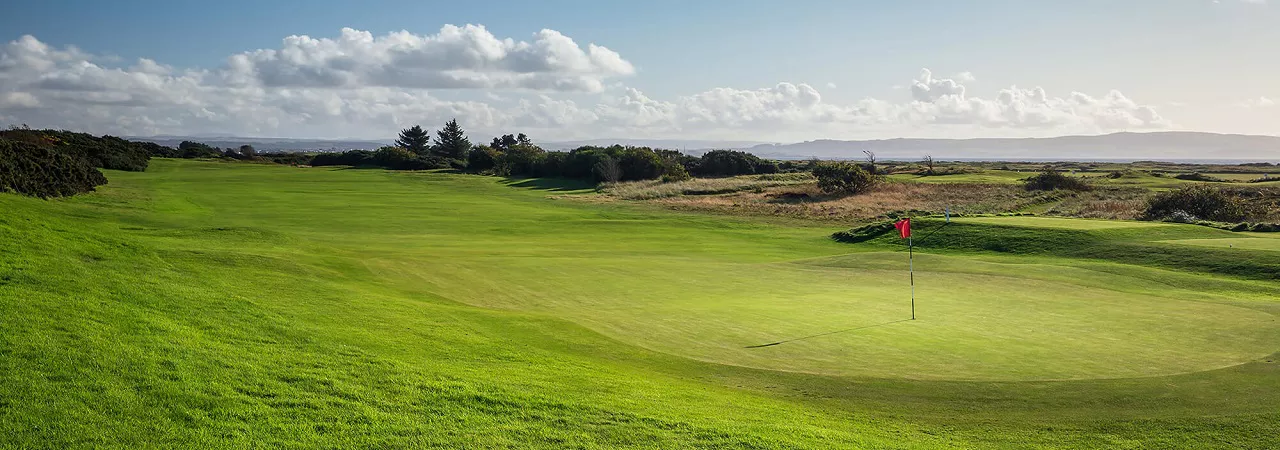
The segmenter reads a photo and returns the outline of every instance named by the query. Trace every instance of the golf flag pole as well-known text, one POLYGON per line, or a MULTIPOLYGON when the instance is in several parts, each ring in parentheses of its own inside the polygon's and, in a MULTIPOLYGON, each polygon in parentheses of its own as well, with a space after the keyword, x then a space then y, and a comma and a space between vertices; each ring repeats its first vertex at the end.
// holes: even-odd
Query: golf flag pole
POLYGON ((912 239, 908 233, 909 251, 909 272, 911 304, 911 320, 916 320, 915 310, 914 293, 914 281, 913 258, 913 244, 912 239))
POLYGON ((911 320, 915 320, 914 283, 913 254, 913 244, 910 225, 910 218, 905 218, 894 223, 895 228, 899 231, 900 237, 908 240, 909 250, 909 272, 911 311, 911 320))

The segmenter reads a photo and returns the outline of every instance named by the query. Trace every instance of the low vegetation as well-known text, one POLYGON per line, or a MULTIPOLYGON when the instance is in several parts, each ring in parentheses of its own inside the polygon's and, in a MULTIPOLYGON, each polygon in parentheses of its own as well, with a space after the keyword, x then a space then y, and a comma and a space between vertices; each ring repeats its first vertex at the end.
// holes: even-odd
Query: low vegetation
POLYGON ((48 147, 25 142, 0 139, 0 192, 10 191, 25 195, 43 198, 68 196, 93 191, 96 187, 107 183, 107 180, 100 171, 90 166, 86 160, 71 153, 54 150, 48 147))
POLYGON ((1028 178, 1024 183, 1024 187, 1028 190, 1041 191, 1063 190, 1074 191, 1087 191, 1093 188, 1084 180, 1080 178, 1068 176, 1060 172, 1051 168, 1047 168, 1038 174, 1028 178))
POLYGON ((1227 192, 1210 186, 1197 184, 1169 191, 1157 193, 1148 200, 1143 217, 1149 220, 1168 220, 1177 222, 1190 223, 1200 220, 1227 222, 1237 222, 1245 219, 1250 215, 1246 203, 1227 192))
POLYGON ((826 194, 847 195, 854 195, 864 193, 870 190, 880 181, 880 177, 866 170, 861 166, 853 163, 843 162, 822 163, 813 169, 813 174, 817 181, 817 187, 826 194))
POLYGON ((603 184, 600 191, 618 198, 629 200, 644 200, 684 196, 713 195, 747 191, 761 193, 767 188, 783 186, 793 186, 813 183, 814 179, 811 175, 803 173, 790 173, 786 174, 771 174, 716 178, 698 178, 679 181, 665 180, 649 180, 603 184))

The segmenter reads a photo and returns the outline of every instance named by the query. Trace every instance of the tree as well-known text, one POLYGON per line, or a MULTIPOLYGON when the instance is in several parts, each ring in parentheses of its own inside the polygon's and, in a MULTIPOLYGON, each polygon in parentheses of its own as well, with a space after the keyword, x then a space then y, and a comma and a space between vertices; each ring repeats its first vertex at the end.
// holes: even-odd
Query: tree
POLYGON ((925 155, 923 162, 927 169, 925 175, 935 175, 934 168, 934 158, 930 155, 925 155))
POLYGON ((495 150, 501 152, 507 151, 512 147, 519 143, 517 139, 514 135, 509 134, 493 138, 490 147, 495 150))
POLYGON ((873 174, 877 173, 876 159, 876 155, 873 151, 867 150, 863 150, 867 163, 864 168, 869 172, 873 174))
POLYGON ((419 126, 416 125, 410 128, 402 130, 398 138, 395 142, 396 146, 404 148, 412 152, 418 156, 427 156, 430 150, 430 137, 428 133, 419 126))
POLYGON ((452 160, 460 160, 465 159, 472 145, 466 136, 464 131, 458 124, 456 119, 451 119, 441 130, 437 131, 436 141, 432 151, 437 156, 452 160))
POLYGON ((239 146, 239 152, 241 156, 245 159, 256 159, 257 157, 256 149, 251 145, 245 145, 239 146))

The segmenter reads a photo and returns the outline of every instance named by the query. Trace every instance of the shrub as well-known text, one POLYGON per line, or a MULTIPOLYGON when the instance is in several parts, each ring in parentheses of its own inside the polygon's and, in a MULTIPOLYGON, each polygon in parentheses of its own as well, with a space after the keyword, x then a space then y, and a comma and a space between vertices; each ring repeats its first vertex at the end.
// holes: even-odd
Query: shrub
POLYGON ((216 158, 222 156, 222 152, 215 148, 203 143, 190 141, 183 141, 179 144, 178 149, 182 158, 194 159, 195 158, 216 158))
POLYGON ((692 178, 684 166, 673 161, 668 160, 664 168, 664 173, 661 179, 662 182, 667 183, 685 181, 689 180, 692 178))
POLYGON ((0 191, 11 191, 26 195, 44 198, 66 196, 92 191, 98 186, 108 183, 102 173, 88 164, 87 160, 80 155, 55 150, 31 143, 0 139, 0 191))
POLYGON ((865 171, 860 165, 846 162, 838 162, 834 163, 823 163, 814 168, 812 173, 817 179, 817 186, 824 192, 830 194, 857 194, 865 192, 872 188, 878 181, 878 177, 865 171))
POLYGON ((373 153, 371 160, 374 165, 388 169, 395 170, 422 170, 430 168, 425 160, 421 159, 415 154, 407 149, 398 147, 384 146, 373 153))
POLYGON ((729 176, 746 175, 760 173, 777 173, 778 165, 770 161, 765 161, 754 155, 746 152, 727 150, 712 150, 703 154, 692 172, 700 176, 729 176))
POLYGON ((831 238, 839 242, 848 243, 857 243, 869 240, 884 234, 895 229, 893 220, 865 225, 861 227, 850 230, 842 231, 834 233, 831 238))
POLYGON ((496 166, 501 155, 490 146, 482 145, 473 148, 468 152, 467 159, 467 167, 470 172, 480 173, 492 171, 496 166))
POLYGON ((1202 174, 1198 172, 1191 173, 1174 175, 1174 178, 1182 180, 1208 182, 1226 182, 1223 179, 1202 174))
POLYGON ((1143 216, 1146 220, 1158 220, 1191 221, 1198 219, 1226 222, 1236 222, 1244 220, 1247 215, 1247 209, 1243 201, 1221 190, 1202 184, 1196 184, 1169 191, 1159 193, 1149 198, 1143 216))
POLYGON ((97 137, 84 133, 54 130, 35 130, 27 128, 15 128, 0 132, 0 138, 24 142, 59 153, 67 153, 83 160, 92 167, 129 171, 144 171, 149 163, 150 153, 140 144, 112 136, 97 137))
POLYGON ((1082 179, 1065 175, 1058 171, 1051 168, 1047 168, 1040 173, 1034 176, 1027 178, 1024 182, 1024 186, 1027 190, 1034 191, 1068 190, 1073 191, 1086 191, 1091 190, 1091 186, 1082 179))

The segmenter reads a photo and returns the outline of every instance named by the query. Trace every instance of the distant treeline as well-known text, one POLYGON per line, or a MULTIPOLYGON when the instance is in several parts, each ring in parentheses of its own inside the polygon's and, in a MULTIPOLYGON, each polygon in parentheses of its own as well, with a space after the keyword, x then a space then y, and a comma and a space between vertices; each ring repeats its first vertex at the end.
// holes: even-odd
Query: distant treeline
POLYGON ((742 151, 713 150, 696 157, 673 150, 615 145, 606 147, 586 146, 568 151, 547 151, 537 146, 524 134, 508 134, 494 139, 487 145, 473 145, 457 122, 452 119, 433 136, 418 125, 401 131, 395 145, 372 150, 357 150, 329 153, 293 152, 258 153, 250 144, 234 148, 220 148, 193 141, 183 141, 176 148, 145 141, 131 141, 112 136, 97 137, 84 133, 14 127, 0 132, 0 191, 12 191, 40 197, 64 196, 89 191, 107 182, 97 168, 132 171, 145 171, 151 157, 253 161, 301 166, 345 166, 408 170, 451 169, 470 173, 524 177, 558 177, 600 182, 647 180, 681 181, 693 177, 720 177, 814 170, 816 161, 770 161, 742 151))

